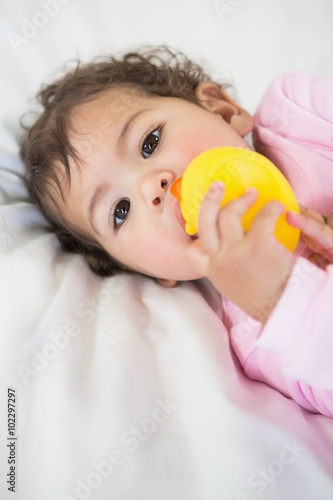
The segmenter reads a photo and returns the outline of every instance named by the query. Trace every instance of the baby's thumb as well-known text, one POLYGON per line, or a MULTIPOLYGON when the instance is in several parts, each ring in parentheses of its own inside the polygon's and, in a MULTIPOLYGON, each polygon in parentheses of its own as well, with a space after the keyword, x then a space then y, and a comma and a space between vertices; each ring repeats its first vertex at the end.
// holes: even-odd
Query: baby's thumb
POLYGON ((196 242, 187 249, 187 254, 188 260, 195 271, 203 276, 201 277, 207 276, 208 262, 208 256, 204 252, 200 244, 200 242, 196 242))

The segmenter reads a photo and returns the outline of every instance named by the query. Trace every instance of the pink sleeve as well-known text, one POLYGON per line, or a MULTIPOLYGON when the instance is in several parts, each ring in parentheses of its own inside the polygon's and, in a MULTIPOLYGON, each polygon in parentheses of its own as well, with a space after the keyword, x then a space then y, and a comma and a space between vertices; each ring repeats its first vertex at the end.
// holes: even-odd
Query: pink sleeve
POLYGON ((316 77, 304 72, 285 74, 276 79, 270 86, 263 97, 254 118, 254 142, 256 150, 269 158, 284 174, 289 180, 300 203, 323 213, 333 212, 333 196, 332 192, 333 178, 333 76, 324 76, 316 77))
MULTIPOLYGON (((309 410, 333 417, 333 264, 323 271, 302 257, 298 257, 284 292, 265 325, 244 314, 232 303, 225 301, 225 319, 233 348, 249 377, 267 383, 309 410)), ((254 142, 257 150, 269 158, 288 178, 300 203, 323 213, 333 212, 333 77, 315 77, 306 73, 294 73, 281 76, 273 82, 263 97, 254 119, 254 142)))
POLYGON ((258 322, 241 313, 235 306, 229 303, 226 304, 226 315, 229 322, 229 330, 232 345, 246 373, 250 378, 267 383, 285 395, 292 398, 306 409, 329 416, 333 415, 333 264, 323 271, 305 259, 298 257, 284 293, 264 327, 258 322))

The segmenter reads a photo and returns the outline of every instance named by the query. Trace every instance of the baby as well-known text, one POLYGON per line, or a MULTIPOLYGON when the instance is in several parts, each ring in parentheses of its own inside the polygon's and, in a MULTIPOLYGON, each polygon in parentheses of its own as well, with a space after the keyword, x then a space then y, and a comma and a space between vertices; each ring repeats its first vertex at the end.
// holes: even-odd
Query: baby
MULTIPOLYGON (((243 196, 220 209, 224 186, 220 183, 212 184, 200 213, 199 239, 186 235, 178 201, 170 194, 170 187, 196 155, 208 149, 223 146, 250 148, 243 138, 253 130, 253 117, 228 95, 227 86, 212 81, 202 68, 185 57, 166 48, 158 48, 137 53, 129 53, 121 58, 104 58, 85 65, 79 65, 58 81, 45 87, 38 95, 44 110, 29 130, 22 146, 22 155, 27 167, 27 183, 32 197, 52 224, 64 249, 82 254, 93 271, 102 276, 108 276, 122 269, 133 271, 155 278, 162 286, 173 286, 179 281, 208 277, 223 296, 226 322, 233 346, 248 375, 271 385, 309 410, 333 416, 332 380, 326 365, 318 380, 313 375, 313 362, 307 371, 302 358, 299 373, 295 367, 298 324, 293 320, 279 343, 275 326, 290 321, 284 310, 287 296, 289 310, 308 308, 307 298, 299 291, 292 293, 292 282, 305 258, 290 253, 274 239, 275 221, 285 208, 278 201, 267 204, 257 217, 250 231, 244 235, 241 224, 242 216, 255 200, 256 189, 249 189, 243 196), (316 391, 315 397, 300 388, 303 384, 316 391), (293 357, 293 374, 286 367, 286 362, 293 357), (301 295, 302 305, 297 305, 301 295)), ((322 217, 313 205, 301 215, 288 213, 289 222, 302 230, 322 269, 306 261, 312 275, 305 285, 333 287, 331 266, 333 241, 332 216, 322 217)), ((256 148, 268 156, 259 125, 255 131, 256 148)), ((322 336, 329 335, 326 309, 319 318, 322 336)), ((276 134, 284 139, 286 130, 276 134)), ((281 162, 274 161, 282 171, 281 162)))

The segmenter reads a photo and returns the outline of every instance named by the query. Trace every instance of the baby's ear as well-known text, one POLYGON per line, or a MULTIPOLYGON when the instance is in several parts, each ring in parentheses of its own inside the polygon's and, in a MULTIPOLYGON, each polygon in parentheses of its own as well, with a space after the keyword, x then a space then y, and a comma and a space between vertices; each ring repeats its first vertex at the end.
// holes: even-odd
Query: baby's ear
POLYGON ((253 130, 253 118, 246 110, 241 107, 231 98, 227 92, 214 82, 202 82, 197 87, 196 92, 196 96, 200 105, 209 110, 221 116, 239 135, 243 137, 253 130))
POLYGON ((156 280, 158 284, 159 284, 164 287, 169 287, 167 288, 175 287, 177 285, 177 281, 173 280, 170 280, 157 278, 156 280))

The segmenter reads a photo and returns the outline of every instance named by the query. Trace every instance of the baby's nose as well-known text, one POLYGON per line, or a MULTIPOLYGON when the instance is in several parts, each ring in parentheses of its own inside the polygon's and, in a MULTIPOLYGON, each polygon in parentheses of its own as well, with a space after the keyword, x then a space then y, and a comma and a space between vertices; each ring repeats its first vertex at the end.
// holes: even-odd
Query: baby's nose
POLYGON ((143 193, 147 203, 150 206, 154 206, 158 205, 163 201, 165 196, 173 181, 174 177, 171 173, 166 172, 162 172, 158 174, 153 176, 152 176, 145 180, 143 187, 143 193))

